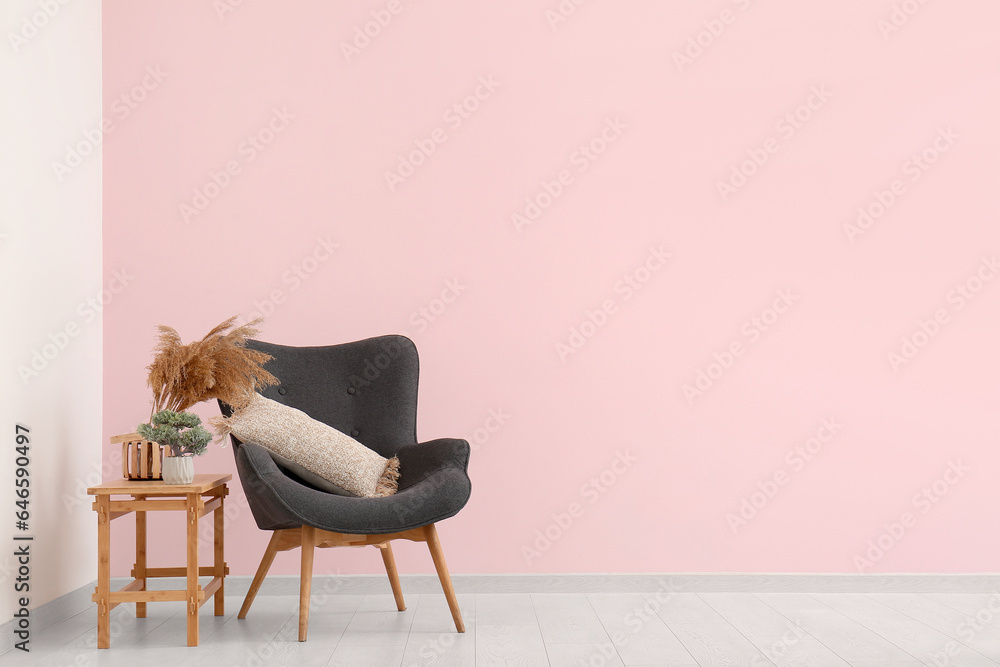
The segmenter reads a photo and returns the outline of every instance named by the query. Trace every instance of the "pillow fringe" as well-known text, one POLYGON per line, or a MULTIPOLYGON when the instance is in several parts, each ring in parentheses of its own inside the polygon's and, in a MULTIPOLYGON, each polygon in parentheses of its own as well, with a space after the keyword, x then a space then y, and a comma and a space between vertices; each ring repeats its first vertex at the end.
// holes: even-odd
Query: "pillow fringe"
POLYGON ((215 432, 217 437, 214 443, 220 444, 220 446, 225 447, 228 440, 227 436, 230 435, 232 429, 228 420, 225 416, 219 415, 209 419, 208 422, 215 432))
POLYGON ((385 469, 377 483, 375 493, 375 497, 385 497, 390 496, 396 493, 398 488, 399 469, 400 463, 398 457, 394 456, 387 461, 385 469))

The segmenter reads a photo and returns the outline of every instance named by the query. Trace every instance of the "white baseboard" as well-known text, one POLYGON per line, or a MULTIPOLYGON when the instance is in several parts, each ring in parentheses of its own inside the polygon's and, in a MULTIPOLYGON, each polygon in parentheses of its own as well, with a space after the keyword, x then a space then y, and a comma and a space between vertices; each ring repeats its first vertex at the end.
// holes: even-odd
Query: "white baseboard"
MULTIPOLYGON (((679 592, 766 592, 855 593, 889 592, 908 593, 941 592, 985 592, 1000 591, 1000 574, 900 574, 878 575, 836 574, 689 574, 685 573, 635 574, 503 574, 481 575, 459 574, 451 575, 456 593, 590 593, 675 591, 679 592)), ((313 576, 313 589, 349 595, 391 593, 386 575, 379 575, 313 576)), ((299 579, 297 575, 273 575, 266 578, 259 595, 298 595, 299 579)), ((442 592, 436 575, 399 575, 403 589, 416 594, 442 592)), ((244 596, 252 577, 227 577, 226 594, 244 596)), ((183 587, 183 579, 178 579, 168 586, 183 587)))

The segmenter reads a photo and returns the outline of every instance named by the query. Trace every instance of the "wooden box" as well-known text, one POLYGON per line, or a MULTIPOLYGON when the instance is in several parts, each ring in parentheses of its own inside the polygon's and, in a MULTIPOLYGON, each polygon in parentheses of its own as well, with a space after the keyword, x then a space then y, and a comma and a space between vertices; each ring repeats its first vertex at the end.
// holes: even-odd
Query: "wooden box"
POLYGON ((111 437, 110 443, 122 443, 122 474, 124 478, 131 480, 162 480, 162 462, 163 454, 161 445, 155 442, 146 440, 136 433, 131 433, 111 437))

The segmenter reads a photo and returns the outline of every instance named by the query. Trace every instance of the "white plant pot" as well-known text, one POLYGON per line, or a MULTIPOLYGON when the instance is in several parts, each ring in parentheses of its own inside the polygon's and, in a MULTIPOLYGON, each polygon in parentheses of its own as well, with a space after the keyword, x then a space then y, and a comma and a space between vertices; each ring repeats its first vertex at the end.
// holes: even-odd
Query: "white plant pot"
POLYGON ((163 479, 166 484, 188 484, 192 482, 194 477, 193 456, 165 456, 162 463, 163 467, 162 469, 163 479))

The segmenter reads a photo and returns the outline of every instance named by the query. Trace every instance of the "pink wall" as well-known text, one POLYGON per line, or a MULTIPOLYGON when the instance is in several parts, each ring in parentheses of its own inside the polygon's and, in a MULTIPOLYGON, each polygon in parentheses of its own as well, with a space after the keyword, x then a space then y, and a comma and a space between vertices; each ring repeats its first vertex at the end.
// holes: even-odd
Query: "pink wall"
MULTIPOLYGON (((397 331, 413 337, 423 357, 419 437, 457 436, 480 442, 469 467, 475 490, 467 509, 440 527, 453 572, 963 572, 996 570, 1000 551, 995 529, 1000 302, 997 173, 1000 147, 995 3, 728 1, 533 2, 379 1, 365 3, 105 0, 105 116, 114 125, 104 144, 105 270, 125 269, 135 277, 105 316, 105 436, 128 431, 149 414, 145 374, 158 323, 171 324, 189 341, 232 314, 268 314, 263 339, 286 344, 329 344, 397 331), (376 34, 349 48, 359 30, 376 34), (859 206, 875 216, 857 223, 859 206)), ((253 524, 236 483, 227 547, 234 574, 252 574, 267 539, 253 524)), ((318 572, 381 572, 381 561, 370 551, 339 550, 318 560, 318 572)), ((155 547, 179 561, 180 522, 161 521, 155 547)), ((398 549, 401 571, 433 571, 421 544, 398 549)), ((231 451, 216 449, 196 463, 201 471, 235 471, 231 451)), ((131 538, 118 527, 117 572, 124 572, 131 538)), ((279 559, 275 572, 296 573, 296 554, 279 559)))

